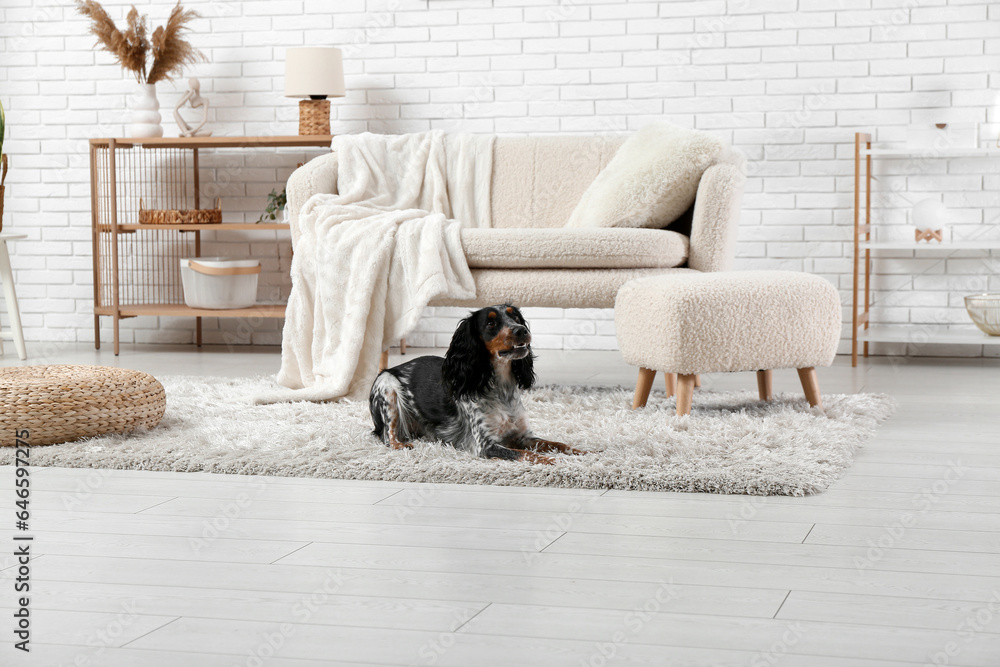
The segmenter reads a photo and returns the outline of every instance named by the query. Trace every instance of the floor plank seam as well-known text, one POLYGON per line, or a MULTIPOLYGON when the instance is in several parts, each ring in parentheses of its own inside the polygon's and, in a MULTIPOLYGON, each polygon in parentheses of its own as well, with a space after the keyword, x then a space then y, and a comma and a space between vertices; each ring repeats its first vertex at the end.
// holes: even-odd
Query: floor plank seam
POLYGON ((788 590, 788 591, 777 609, 771 619, 777 619, 778 614, 790 595, 791 591, 792 590, 788 590))
POLYGON ((176 616, 169 621, 145 633, 126 642, 117 648, 125 648, 130 644, 152 633, 162 629, 179 620, 183 617, 181 616, 176 616))
MULTIPOLYGON (((150 506, 132 513, 130 514, 139 514, 160 506, 166 503, 176 500, 181 499, 178 495, 150 506)), ((105 512, 94 512, 100 514, 105 512)))
POLYGON ((289 557, 295 553, 315 543, 313 542, 308 542, 286 554, 276 559, 268 564, 272 565, 276 564, 283 559, 289 557))
MULTIPOLYGON (((341 598, 355 598, 369 600, 399 600, 464 604, 476 602, 476 600, 457 599, 436 597, 430 598, 421 596, 383 595, 354 593, 350 594, 337 594, 341 598)), ((583 610, 601 610, 628 611, 634 607, 610 607, 599 606, 593 607, 583 606, 577 603, 569 604, 560 604, 550 603, 544 606, 560 609, 583 610)), ((272 589, 234 588, 208 588, 200 586, 189 586, 188 588, 210 591, 262 594, 282 593, 272 589)), ((135 586, 173 590, 177 588, 174 584, 125 583, 117 585, 128 586, 135 586)), ((681 614, 691 616, 708 616, 717 617, 721 614, 694 611, 674 612, 665 611, 660 613, 681 614)), ((698 584, 688 583, 678 585, 688 588, 735 588, 731 586, 721 586, 713 584, 698 584)), ((46 579, 47 582, 85 585, 90 583, 101 584, 76 580, 46 579)), ((759 615, 746 615, 729 613, 722 615, 729 618, 762 619, 767 618, 759 615)), ((736 587, 759 591, 772 591, 777 592, 784 589, 751 587, 736 587)), ((878 597, 888 597, 912 600, 917 598, 902 596, 879 595, 878 597)), ((185 618, 199 618, 212 619, 218 617, 208 616, 196 616, 186 615, 185 618)), ((945 601, 978 603, 978 601, 964 600, 943 600, 945 601)), ((504 604, 518 605, 523 603, 509 602, 504 604)), ((375 626, 344 626, 348 627, 377 627, 375 626)), ((331 625, 331 624, 313 622, 318 625, 331 625)), ((292 591, 287 594, 296 594, 301 591, 292 591)), ((910 627, 908 626, 885 626, 889 627, 910 627)), ((823 591, 804 591, 813 593, 823 591)), ((640 583, 658 583, 653 581, 640 583)))
MULTIPOLYGON (((838 658, 856 661, 876 662, 881 665, 897 665, 901 667, 914 667, 928 664, 923 661, 907 660, 903 661, 890 658, 876 657, 862 653, 856 653, 849 655, 824 653, 821 648, 802 650, 796 645, 787 647, 782 655, 812 658, 838 658)), ((701 643, 693 643, 678 641, 667 644, 655 644, 630 638, 629 646, 640 647, 651 650, 662 651, 673 648, 700 649, 708 650, 718 648, 718 643, 707 640, 701 643)), ((757 660, 748 664, 774 664, 769 662, 758 662, 763 651, 759 648, 730 648, 724 650, 732 652, 746 654, 757 660)), ((532 639, 543 639, 549 642, 570 642, 593 646, 594 641, 576 638, 531 636, 532 639)), ((465 632, 463 636, 497 638, 499 634, 484 632, 465 632)), ((994 667, 994 665, 985 663, 967 663, 961 667, 994 667)), ((807 626, 816 622, 806 621, 807 626)), ((807 627, 808 631, 815 627, 807 627)))
MULTIPOLYGON (((953 632, 954 627, 931 627, 851 621, 801 618, 796 620, 817 626, 844 626, 861 629, 879 628, 903 630, 920 630, 945 634, 953 632)), ((694 618, 709 618, 717 620, 754 621, 766 622, 776 619, 780 606, 774 617, 741 615, 729 613, 660 610, 643 612, 651 616, 694 618)), ((517 602, 496 602, 503 606, 526 607, 541 606, 552 609, 576 611, 634 611, 634 606, 630 608, 584 607, 574 604, 557 605, 553 604, 539 605, 517 602)), ((231 621, 247 623, 265 623, 272 622, 255 618, 235 618, 231 616, 213 616, 185 614, 147 632, 144 636, 163 628, 180 619, 203 621, 231 621)), ((339 627, 357 629, 390 630, 384 626, 370 625, 349 625, 341 622, 295 621, 284 619, 283 623, 295 626, 308 627, 339 627)), ((429 630, 419 627, 402 627, 397 629, 409 632, 431 632, 456 633, 495 602, 490 602, 454 630, 429 630)), ((391 597, 381 596, 385 599, 467 603, 473 601, 391 597)), ((487 632, 467 632, 466 635, 497 636, 487 632)), ((979 631, 987 637, 1000 636, 1000 632, 979 631)), ((568 641, 579 641, 568 637, 548 637, 568 641)), ((86 610, 68 610, 72 613, 87 613, 86 610)), ((142 617, 158 616, 156 614, 136 614, 142 617)), ((40 642, 45 644, 64 645, 57 642, 40 642)), ((141 638, 135 637, 120 648, 141 638)), ((663 646, 639 642, 639 645, 663 646)), ((140 647, 131 647, 136 650, 147 650, 140 647)), ((108 613, 99 610, 91 613, 108 613)), ((367 598, 369 596, 347 596, 367 598)), ((787 592, 785 601, 792 591, 787 592)), ((921 598, 903 598, 909 600, 921 598)), ((56 609, 52 611, 68 611, 56 609)))
POLYGON ((472 616, 455 629, 450 632, 457 633, 470 622, 479 615, 487 609, 494 603, 488 602, 483 608, 478 611, 472 616))
POLYGON ((404 491, 404 489, 397 489, 397 490, 385 497, 378 500, 370 505, 378 505, 383 502, 395 496, 404 491))
MULTIPOLYGON (((50 641, 38 641, 33 639, 31 643, 37 643, 44 646, 69 647, 81 649, 94 649, 94 644, 67 643, 50 641)), ((296 657, 295 660, 305 662, 314 663, 319 666, 330 665, 327 658, 296 657)), ((130 646, 125 650, 139 652, 143 652, 153 655, 164 652, 159 648, 150 648, 130 646)), ((189 654, 201 657, 207 654, 202 650, 188 650, 178 647, 170 648, 170 652, 189 654)), ((381 667, 387 665, 395 667, 392 663, 379 662, 375 663, 354 661, 352 663, 374 667, 381 667)), ((246 657, 246 653, 241 654, 235 653, 212 653, 208 655, 231 657, 238 659, 246 657)), ((125 649, 125 645, 121 647, 102 647, 109 651, 113 651, 125 649)))
MULTIPOLYGON (((630 556, 612 556, 608 558, 652 560, 691 563, 711 563, 723 565, 745 565, 762 568, 771 567, 796 568, 812 570, 832 570, 854 572, 855 568, 831 566, 797 565, 761 563, 750 563, 728 560, 709 560, 703 557, 662 559, 658 557, 628 555, 630 556)), ((938 576, 993 580, 997 579, 995 575, 943 573, 939 571, 877 569, 873 571, 886 574, 891 573, 903 575, 934 575, 938 576)), ((104 555, 99 557, 104 560, 111 559, 126 561, 165 561, 173 563, 199 563, 207 565, 220 565, 226 562, 183 559, 177 559, 134 557, 104 555)), ((560 577, 546 576, 547 579, 560 579, 609 582, 656 583, 652 578, 648 581, 641 580, 594 578, 569 575, 560 577)), ((342 565, 340 569, 375 571, 387 571, 386 568, 377 568, 342 565)), ((293 567, 322 569, 323 565, 276 563, 285 567, 293 567)), ((51 554, 50 557, 74 558, 98 558, 98 556, 62 554, 51 554)), ((401 573, 440 573, 434 570, 394 570, 401 573)), ((569 554, 561 552, 545 552, 545 555, 592 555, 601 556, 601 554, 569 554)), ((973 602, 979 602, 983 600, 967 598, 929 598, 933 599, 949 599, 973 602)), ((490 576, 498 576, 523 578, 524 574, 504 574, 494 573, 490 576)), ((739 586, 745 588, 765 590, 776 590, 772 587, 758 586, 739 586)), ((265 566, 265 563, 231 563, 236 565, 257 566, 265 566)), ((683 585, 698 586, 714 586, 715 584, 688 583, 683 585)), ((479 577, 482 573, 455 573, 479 577)), ((813 592, 828 592, 828 591, 808 589, 813 592)), ((504 551, 505 554, 518 553, 514 551, 504 551)), ((978 554, 985 552, 967 552, 978 554)))
POLYGON ((800 544, 804 544, 814 528, 815 528, 817 524, 813 523, 809 530, 803 538, 800 544))
POLYGON ((568 533, 564 531, 550 542, 540 549, 539 549, 538 553, 545 552, 546 549, 554 544, 568 533))

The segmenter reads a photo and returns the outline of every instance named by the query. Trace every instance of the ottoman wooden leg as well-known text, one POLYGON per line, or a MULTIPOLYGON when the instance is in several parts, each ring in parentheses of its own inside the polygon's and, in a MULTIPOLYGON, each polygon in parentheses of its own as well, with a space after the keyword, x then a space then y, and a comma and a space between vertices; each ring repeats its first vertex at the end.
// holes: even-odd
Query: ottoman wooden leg
POLYGON ((385 370, 388 366, 389 354, 388 350, 386 350, 381 353, 379 364, 379 372, 385 370))
POLYGON ((679 374, 677 383, 676 416, 681 416, 689 414, 691 409, 693 393, 697 376, 691 375, 679 374))
POLYGON ((806 397, 810 406, 822 408, 822 404, 816 372, 814 367, 802 368, 797 371, 806 397))
POLYGON ((693 386, 697 388, 701 388, 701 381, 700 376, 701 375, 698 374, 694 375, 694 382, 693 386))
POLYGON ((676 391, 676 373, 664 373, 665 384, 666 390, 666 395, 668 398, 675 395, 676 391))
POLYGON ((632 407, 634 409, 645 407, 656 374, 655 370, 640 367, 632 407))
POLYGON ((765 370, 757 370, 757 381, 760 400, 765 401, 771 400, 773 394, 772 387, 772 371, 769 369, 765 370))

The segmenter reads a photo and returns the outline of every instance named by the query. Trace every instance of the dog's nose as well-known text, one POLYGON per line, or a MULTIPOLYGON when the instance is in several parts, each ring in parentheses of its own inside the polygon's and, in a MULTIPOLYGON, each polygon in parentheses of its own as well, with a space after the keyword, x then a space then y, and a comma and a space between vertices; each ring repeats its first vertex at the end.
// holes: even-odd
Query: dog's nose
POLYGON ((512 335, 516 340, 526 342, 530 342, 530 335, 528 330, 525 326, 521 325, 516 325, 511 327, 512 335))

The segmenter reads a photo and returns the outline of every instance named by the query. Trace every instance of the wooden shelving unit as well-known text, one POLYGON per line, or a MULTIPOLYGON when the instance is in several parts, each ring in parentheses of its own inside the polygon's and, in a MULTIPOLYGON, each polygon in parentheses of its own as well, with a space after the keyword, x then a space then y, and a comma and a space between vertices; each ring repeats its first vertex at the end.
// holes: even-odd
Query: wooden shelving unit
MULTIPOLYGON (((236 231, 240 230, 249 231, 276 230, 286 230, 290 228, 287 223, 225 223, 223 224, 169 224, 169 229, 177 231, 236 231)), ((168 226, 160 224, 118 224, 118 232, 129 232, 141 230, 162 230, 168 226)), ((100 232, 111 232, 111 225, 100 225, 100 232)))
MULTIPOLYGON (((285 316, 285 304, 257 304, 251 308, 237 309, 231 309, 224 311, 192 308, 184 304, 140 304, 142 305, 120 306, 119 311, 121 317, 134 317, 146 315, 157 315, 183 317, 249 317, 280 318, 285 316)), ((112 308, 103 307, 94 309, 97 314, 110 316, 115 314, 112 308)))
POLYGON ((854 249, 851 334, 852 340, 852 365, 856 367, 860 348, 864 357, 869 355, 869 343, 874 342, 917 344, 949 344, 1000 345, 1000 337, 993 337, 973 328, 959 328, 943 325, 910 324, 906 325, 876 325, 871 323, 871 294, 872 252, 882 250, 906 250, 921 253, 946 253, 1000 250, 1000 240, 964 240, 939 243, 918 243, 914 241, 880 241, 872 239, 872 162, 875 157, 886 159, 943 159, 957 157, 989 157, 1000 156, 1000 147, 926 149, 914 148, 872 148, 871 134, 855 133, 854 212, 854 249))
POLYGON ((138 224, 139 201, 152 208, 200 209, 199 153, 201 149, 234 148, 329 148, 333 136, 310 136, 149 138, 103 138, 90 140, 91 210, 94 286, 95 346, 100 349, 100 316, 113 317, 114 354, 120 354, 119 323, 122 318, 145 316, 196 317, 196 345, 202 345, 202 317, 255 318, 282 318, 285 312, 285 304, 260 304, 248 309, 222 310, 193 309, 184 304, 180 281, 179 259, 201 256, 201 232, 287 230, 289 225, 281 223, 180 224, 176 225, 138 224))

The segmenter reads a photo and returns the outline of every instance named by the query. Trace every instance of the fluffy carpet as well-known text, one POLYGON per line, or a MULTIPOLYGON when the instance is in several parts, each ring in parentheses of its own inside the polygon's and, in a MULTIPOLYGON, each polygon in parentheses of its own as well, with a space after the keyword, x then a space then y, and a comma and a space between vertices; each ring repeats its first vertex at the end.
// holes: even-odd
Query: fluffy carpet
MULTIPOLYGON (((112 436, 32 449, 32 465, 226 473, 419 482, 653 490, 774 495, 800 495, 824 491, 851 464, 854 452, 893 411, 893 401, 884 395, 824 395, 826 415, 811 409, 799 394, 778 395, 772 403, 759 403, 755 393, 697 391, 691 416, 675 417, 674 400, 654 391, 645 410, 630 411, 632 391, 620 388, 545 386, 527 393, 525 404, 535 433, 592 452, 584 457, 558 456, 555 466, 478 459, 440 443, 419 441, 412 451, 391 451, 375 439, 366 403, 294 403, 254 406, 251 398, 275 386, 270 378, 239 379, 192 377, 160 377, 168 396, 167 412, 159 428, 129 437, 112 436)), ((0 463, 13 463, 13 448, 2 448, 0 463)))

